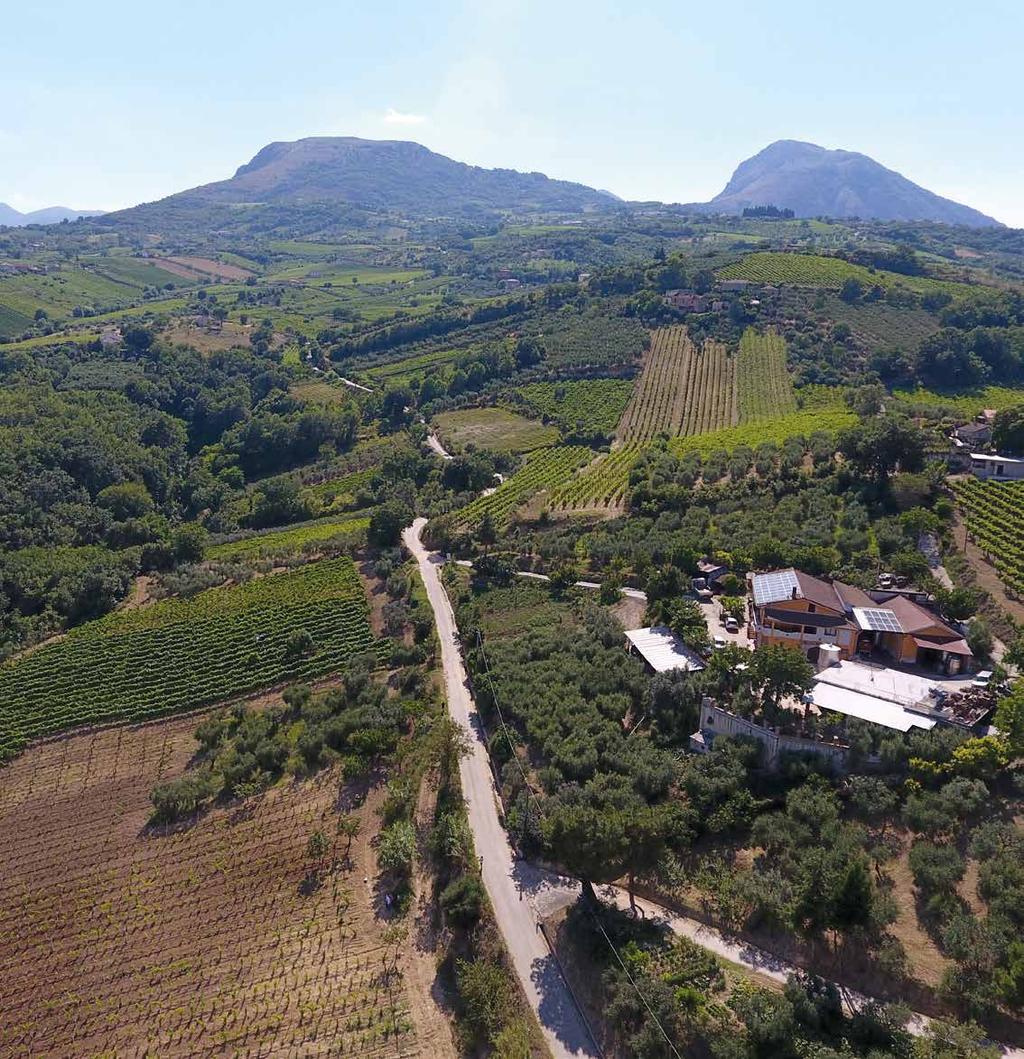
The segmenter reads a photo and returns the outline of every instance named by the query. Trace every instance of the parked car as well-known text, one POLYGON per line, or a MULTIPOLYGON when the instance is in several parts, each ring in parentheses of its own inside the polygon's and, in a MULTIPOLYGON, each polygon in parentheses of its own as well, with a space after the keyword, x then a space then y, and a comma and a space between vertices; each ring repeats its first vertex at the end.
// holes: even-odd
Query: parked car
POLYGON ((713 640, 713 645, 715 649, 719 650, 724 648, 727 646, 727 642, 724 637, 720 636, 715 636, 713 640))
POLYGON ((726 619, 725 625, 727 632, 734 633, 739 633, 739 623, 734 616, 730 615, 726 619))
POLYGON ((989 670, 982 670, 977 673, 971 683, 973 687, 980 688, 987 688, 992 680, 993 672, 989 670))

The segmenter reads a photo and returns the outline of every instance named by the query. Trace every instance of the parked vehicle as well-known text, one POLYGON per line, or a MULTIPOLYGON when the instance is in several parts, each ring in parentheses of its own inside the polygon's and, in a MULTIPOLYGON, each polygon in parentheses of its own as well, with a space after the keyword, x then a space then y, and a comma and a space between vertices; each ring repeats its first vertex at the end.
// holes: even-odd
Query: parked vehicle
POLYGON ((713 645, 716 650, 724 649, 727 645, 727 642, 724 637, 720 636, 715 636, 713 641, 713 645))
POLYGON ((736 618, 730 615, 726 620, 725 625, 727 632, 734 633, 739 633, 739 624, 736 618))

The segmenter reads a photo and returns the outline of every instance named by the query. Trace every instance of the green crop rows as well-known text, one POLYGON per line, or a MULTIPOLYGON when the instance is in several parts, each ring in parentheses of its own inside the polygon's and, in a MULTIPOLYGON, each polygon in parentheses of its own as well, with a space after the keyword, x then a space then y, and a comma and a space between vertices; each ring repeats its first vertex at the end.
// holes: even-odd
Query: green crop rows
POLYGON ((857 279, 866 289, 877 285, 887 289, 898 287, 921 293, 942 291, 954 296, 966 294, 974 289, 968 285, 918 276, 910 276, 879 270, 874 271, 835 257, 779 252, 760 252, 750 254, 716 273, 721 280, 742 279, 759 283, 838 288, 848 279, 857 279))
POLYGON ((1014 595, 1024 595, 1024 482, 1011 482, 981 481, 971 478, 956 482, 955 493, 964 515, 967 528, 973 540, 991 562, 1003 582, 1014 595))
POLYGON ((213 560, 243 560, 272 555, 276 556, 300 552, 307 544, 317 544, 339 537, 352 538, 365 533, 369 525, 369 517, 344 519, 312 523, 284 530, 269 532, 209 546, 205 552, 205 558, 213 560))
POLYGON ((552 505, 562 509, 605 508, 619 505, 625 495, 629 473, 645 446, 634 442, 601 457, 552 494, 552 505))
POLYGON ((736 375, 740 419, 742 423, 755 422, 779 417, 796 411, 796 402, 787 366, 785 340, 773 331, 761 334, 749 327, 743 334, 739 347, 736 375))
POLYGON ((575 470, 588 461, 593 454, 591 450, 581 446, 562 446, 540 450, 529 457, 524 467, 505 482, 492 494, 479 497, 458 513, 458 522, 463 525, 474 526, 488 513, 498 526, 507 523, 516 509, 537 493, 561 484, 568 480, 575 470))
POLYGON ((337 670, 354 654, 374 647, 365 594, 352 560, 343 558, 306 565, 296 572, 256 579, 241 586, 208 590, 189 600, 170 600, 132 611, 118 612, 75 629, 63 639, 20 656, 0 666, 0 761, 17 753, 29 740, 75 726, 103 721, 139 721, 208 704, 289 681, 308 680, 337 670), (287 659, 285 646, 292 631, 306 629, 316 645, 309 656, 287 659))
POLYGON ((520 387, 516 392, 526 403, 533 414, 546 417, 557 422, 564 431, 573 431, 580 422, 588 432, 609 435, 613 433, 632 392, 633 384, 631 380, 599 378, 561 382, 539 382, 520 387))
POLYGON ((999 386, 986 386, 970 393, 962 394, 945 394, 923 388, 912 390, 893 390, 893 396, 916 406, 947 409, 950 414, 972 417, 985 409, 1003 410, 1024 403, 1024 389, 999 386))

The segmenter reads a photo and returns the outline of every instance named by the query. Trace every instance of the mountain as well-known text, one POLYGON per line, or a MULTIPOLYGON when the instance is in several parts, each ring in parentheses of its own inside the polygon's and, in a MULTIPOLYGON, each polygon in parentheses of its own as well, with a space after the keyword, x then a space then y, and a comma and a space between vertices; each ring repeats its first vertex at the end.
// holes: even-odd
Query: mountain
POLYGON ((835 218, 853 217, 905 221, 924 220, 976 227, 1001 226, 999 222, 971 208, 934 194, 862 154, 843 150, 829 150, 813 144, 790 140, 779 140, 740 164, 723 191, 704 207, 725 212, 740 212, 743 208, 767 205, 791 209, 800 217, 827 216, 835 218))
POLYGON ((44 208, 27 213, 23 213, 4 203, 0 202, 0 226, 8 226, 15 227, 33 224, 49 224, 58 223, 64 220, 73 220, 83 217, 92 217, 101 216, 104 211, 76 210, 58 206, 44 208))
POLYGON ((106 221, 159 220, 200 208, 228 215, 220 206, 238 215, 240 207, 262 206, 300 208, 331 206, 373 211, 391 211, 410 217, 454 216, 506 211, 546 211, 573 212, 615 203, 614 196, 574 183, 550 179, 542 174, 502 169, 486 169, 457 162, 413 142, 368 140, 352 137, 318 137, 267 145, 229 179, 191 189, 148 204, 107 216, 106 221))

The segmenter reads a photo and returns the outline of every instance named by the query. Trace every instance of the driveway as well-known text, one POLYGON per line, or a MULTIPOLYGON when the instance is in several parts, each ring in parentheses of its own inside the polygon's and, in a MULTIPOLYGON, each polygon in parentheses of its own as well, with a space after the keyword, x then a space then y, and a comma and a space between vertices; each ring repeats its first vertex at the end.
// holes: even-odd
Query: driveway
POLYGON ((722 621, 723 610, 719 597, 715 596, 711 601, 698 603, 704 616, 712 640, 720 636, 728 642, 744 649, 753 650, 754 646, 747 633, 747 626, 745 622, 741 623, 738 632, 734 633, 727 632, 722 621))

